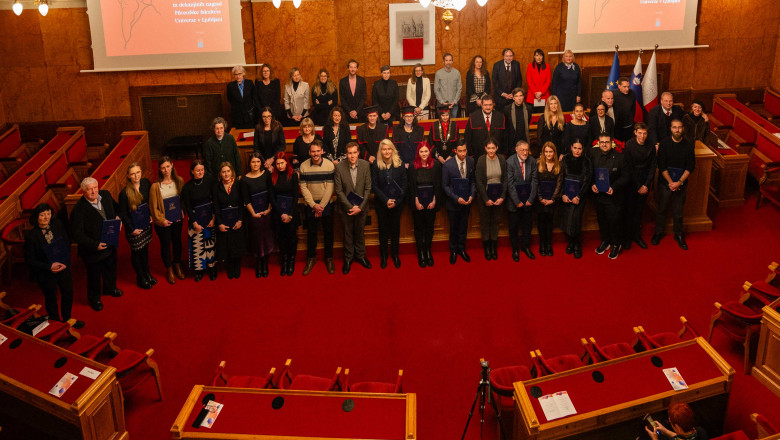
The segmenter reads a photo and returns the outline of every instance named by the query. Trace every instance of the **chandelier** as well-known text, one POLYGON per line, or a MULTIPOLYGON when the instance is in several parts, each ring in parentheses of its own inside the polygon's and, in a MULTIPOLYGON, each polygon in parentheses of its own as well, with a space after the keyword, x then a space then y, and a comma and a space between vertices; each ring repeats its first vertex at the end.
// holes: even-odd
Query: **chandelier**
MULTIPOLYGON (((417 0, 423 8, 427 8, 431 4, 436 7, 443 8, 444 10, 441 18, 445 25, 445 30, 450 30, 450 25, 454 18, 453 10, 460 11, 466 6, 467 0, 417 0)), ((476 0, 478 5, 482 7, 486 4, 488 0, 476 0)))

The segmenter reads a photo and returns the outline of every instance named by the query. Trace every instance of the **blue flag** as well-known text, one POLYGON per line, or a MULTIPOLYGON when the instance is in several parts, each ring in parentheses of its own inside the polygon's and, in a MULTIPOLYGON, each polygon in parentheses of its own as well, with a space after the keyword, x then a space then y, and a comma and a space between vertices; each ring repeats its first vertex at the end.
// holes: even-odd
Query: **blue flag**
POLYGON ((620 66, 618 53, 616 49, 614 56, 613 61, 607 81, 606 90, 617 90, 618 86, 618 79, 620 76, 620 66))

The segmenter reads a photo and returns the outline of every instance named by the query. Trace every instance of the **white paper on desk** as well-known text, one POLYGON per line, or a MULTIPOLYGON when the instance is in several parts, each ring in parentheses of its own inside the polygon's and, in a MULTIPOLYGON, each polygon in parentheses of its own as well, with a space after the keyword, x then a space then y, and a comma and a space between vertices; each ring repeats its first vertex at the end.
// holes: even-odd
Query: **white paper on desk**
POLYGON ((222 409, 224 405, 216 402, 210 399, 206 406, 209 411, 207 415, 201 423, 201 427, 211 428, 222 409))
POLYGON ((57 397, 61 397, 72 385, 78 378, 78 376, 68 372, 59 380, 49 392, 51 394, 57 397))
POLYGON ((563 391, 552 394, 545 395, 539 398, 540 405, 547 420, 549 421, 575 414, 577 413, 571 401, 567 391, 563 391))
POLYGON ((1 334, 0 335, 0 345, 2 345, 7 339, 8 338, 1 334))
POLYGON ((722 140, 718 139, 718 149, 730 149, 730 147, 722 140))
POLYGON ((534 99, 534 106, 536 107, 540 107, 545 106, 546 102, 546 99, 534 99))
POLYGON ((37 326, 32 330, 32 336, 34 336, 34 337, 44 329, 49 326, 49 324, 48 320, 44 321, 37 326))
POLYGON ((79 374, 86 377, 94 380, 98 378, 101 373, 100 371, 95 370, 88 367, 84 367, 80 372, 79 374))
POLYGON ((679 390, 688 389, 688 386, 677 369, 676 367, 674 368, 670 368, 662 370, 669 381, 674 390, 679 390))
POLYGON ((243 138, 246 139, 250 138, 254 138, 254 131, 248 131, 243 133, 243 138))

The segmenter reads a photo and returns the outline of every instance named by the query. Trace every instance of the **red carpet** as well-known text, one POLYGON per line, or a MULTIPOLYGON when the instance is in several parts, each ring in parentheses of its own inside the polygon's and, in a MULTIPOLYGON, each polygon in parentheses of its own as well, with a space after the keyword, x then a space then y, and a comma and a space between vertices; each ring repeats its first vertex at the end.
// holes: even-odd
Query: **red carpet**
MULTIPOLYGON (((247 260, 240 280, 228 280, 223 271, 216 282, 186 280, 170 287, 164 280, 156 237, 151 249, 152 270, 161 283, 149 292, 136 288, 125 241, 120 246, 120 287, 126 292, 122 298, 105 298, 105 311, 95 313, 86 305, 84 269, 80 262, 74 266, 77 298, 73 316, 88 322, 82 332, 100 335, 110 330, 118 332, 117 345, 140 351, 152 347, 160 367, 165 401, 159 402, 152 381, 125 397, 128 428, 133 439, 168 439, 170 427, 193 384, 210 384, 218 361, 227 360, 229 372, 261 375, 292 357, 292 372, 330 376, 337 366, 351 368, 351 382, 371 380, 394 381, 398 369, 404 369, 404 390, 418 394, 418 439, 451 439, 460 437, 479 379, 479 357, 488 359, 492 367, 530 363, 529 350, 540 349, 546 356, 581 352, 579 338, 593 336, 602 344, 633 340, 632 326, 641 324, 649 333, 679 330, 678 316, 685 315, 698 331, 706 334, 713 302, 737 299, 744 281, 764 278, 769 262, 780 259, 780 211, 768 204, 756 212, 754 196, 741 208, 713 210, 714 231, 688 235, 689 251, 684 253, 669 236, 650 250, 632 249, 613 261, 595 254, 596 235, 586 236, 584 257, 578 261, 563 252, 564 245, 555 243, 555 257, 512 262, 507 243, 501 242, 499 261, 485 262, 476 241, 468 243, 473 262, 449 265, 444 243, 437 244, 435 268, 419 269, 411 247, 405 248, 402 269, 379 269, 376 247, 368 250, 375 269, 367 270, 355 264, 350 275, 328 275, 321 261, 308 277, 301 276, 302 260, 300 254, 294 277, 279 277, 277 260, 273 259, 270 278, 256 280, 247 260)), ((749 413, 759 411, 780 426, 780 400, 750 376, 743 375, 741 349, 717 332, 712 343, 736 370, 725 430, 743 429, 752 436, 749 413)), ((43 301, 38 289, 23 279, 25 271, 18 269, 6 302, 19 306, 43 301)), ((497 439, 493 410, 487 410, 486 438, 497 439)), ((467 438, 479 438, 479 417, 475 414, 467 438)))

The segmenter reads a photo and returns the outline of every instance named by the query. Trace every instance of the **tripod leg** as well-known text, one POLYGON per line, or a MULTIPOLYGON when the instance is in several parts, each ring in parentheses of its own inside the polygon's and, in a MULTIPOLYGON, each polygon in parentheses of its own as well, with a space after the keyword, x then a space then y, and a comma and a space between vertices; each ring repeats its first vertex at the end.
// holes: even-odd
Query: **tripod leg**
POLYGON ((478 393, 480 402, 480 408, 479 406, 480 414, 480 439, 484 438, 483 437, 483 430, 485 417, 486 395, 485 390, 486 392, 486 387, 484 384, 480 384, 478 393))
POLYGON ((497 420, 498 422, 500 433, 500 438, 506 440, 507 440, 507 437, 504 431, 503 425, 502 423, 501 414, 498 408, 494 398, 493 399, 491 395, 490 402, 492 407, 496 415, 497 420))
POLYGON ((481 386, 480 384, 471 406, 466 424, 462 435, 461 440, 464 440, 471 419, 478 399, 481 386))

